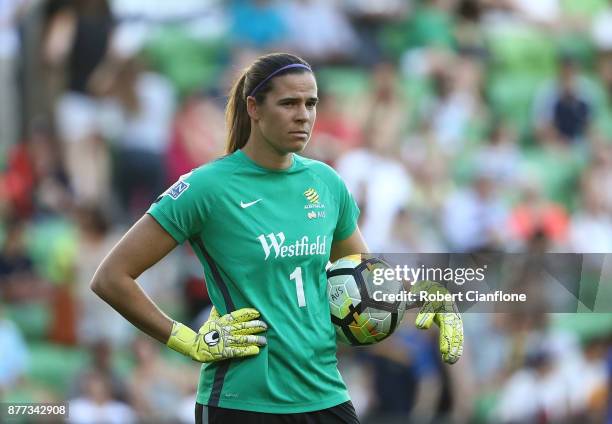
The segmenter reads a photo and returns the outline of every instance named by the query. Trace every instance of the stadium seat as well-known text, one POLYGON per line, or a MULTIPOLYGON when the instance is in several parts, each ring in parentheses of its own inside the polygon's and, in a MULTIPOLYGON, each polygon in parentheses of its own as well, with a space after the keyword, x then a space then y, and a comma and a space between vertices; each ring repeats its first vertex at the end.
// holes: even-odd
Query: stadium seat
POLYGON ((325 90, 333 93, 343 100, 343 104, 350 104, 351 100, 366 93, 369 86, 369 77, 367 72, 353 68, 337 67, 328 67, 317 71, 317 78, 321 87, 325 90))
POLYGON ((19 328, 26 339, 31 340, 37 340, 44 339, 47 334, 49 326, 51 313, 51 306, 41 301, 24 303, 14 304, 4 304, 3 307, 9 319, 13 321, 19 328))
POLYGON ((63 219, 50 219, 38 222, 29 228, 27 235, 27 247, 35 266, 40 276, 49 281, 58 284, 69 282, 73 271, 73 263, 77 248, 76 229, 75 224, 63 219))
POLYGON ((153 67, 169 79, 173 84, 180 95, 186 95, 194 91, 213 88, 221 75, 228 50, 228 43, 225 39, 203 41, 195 39, 179 28, 169 27, 159 31, 153 39, 149 41, 145 49, 145 56, 150 60, 153 67))
POLYGON ((556 51, 554 42, 551 38, 534 28, 522 27, 505 27, 488 32, 487 40, 491 55, 491 72, 530 74, 535 77, 543 77, 552 75, 556 66, 556 51))
POLYGON ((81 348, 69 348, 42 342, 30 344, 30 371, 29 375, 32 381, 49 389, 61 396, 66 395, 70 385, 78 373, 84 368, 88 361, 88 355, 85 349, 81 348))
MULTIPOLYGON (((29 379, 35 387, 41 386, 57 395, 59 399, 65 399, 71 386, 78 374, 87 369, 91 359, 86 347, 67 347, 45 342, 37 342, 29 344, 30 352, 30 366, 29 379)), ((132 354, 129 350, 117 350, 113 355, 113 366, 121 376, 129 375, 134 366, 132 354)))
POLYGON ((562 329, 574 333, 582 340, 588 340, 594 338, 608 335, 612 330, 612 314, 608 313, 581 313, 571 314, 551 314, 551 320, 554 328, 562 329))
POLYGON ((521 169, 520 174, 530 176, 534 179, 542 184, 543 192, 546 198, 559 203, 567 207, 570 211, 574 209, 576 199, 578 180, 580 172, 584 165, 584 158, 576 154, 558 152, 554 154, 538 148, 525 151, 520 167, 521 169))
POLYGON ((609 2, 606 0, 582 0, 578 1, 574 0, 561 0, 561 5, 563 13, 570 16, 580 16, 588 18, 595 16, 598 13, 606 9, 609 2))
POLYGON ((543 81, 542 77, 537 76, 527 73, 502 72, 491 77, 487 84, 486 91, 492 110, 495 115, 502 116, 516 127, 524 139, 531 128, 532 104, 536 90, 543 81))
POLYGON ((378 40, 386 54, 392 57, 399 58, 407 49, 428 46, 433 46, 450 49, 454 48, 456 44, 455 36, 453 32, 453 17, 432 7, 421 7, 409 19, 385 26, 378 36, 378 40))

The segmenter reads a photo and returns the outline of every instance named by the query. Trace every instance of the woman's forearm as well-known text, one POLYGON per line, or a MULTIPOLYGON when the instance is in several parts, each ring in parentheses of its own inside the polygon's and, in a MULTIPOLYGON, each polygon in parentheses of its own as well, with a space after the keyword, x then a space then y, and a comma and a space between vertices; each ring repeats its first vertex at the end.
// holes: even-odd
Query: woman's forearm
POLYGON ((170 336, 173 322, 167 315, 163 313, 144 291, 140 285, 128 275, 114 275, 99 268, 91 281, 91 289, 101 298, 135 326, 152 337, 165 344, 170 336))

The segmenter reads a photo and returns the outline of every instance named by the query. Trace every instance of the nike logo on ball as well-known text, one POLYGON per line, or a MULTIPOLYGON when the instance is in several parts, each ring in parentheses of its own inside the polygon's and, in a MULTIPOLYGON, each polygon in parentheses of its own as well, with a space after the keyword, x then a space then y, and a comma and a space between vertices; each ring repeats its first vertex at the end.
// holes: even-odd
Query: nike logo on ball
POLYGON ((262 200, 261 198, 254 201, 248 203, 240 202, 240 206, 243 208, 247 208, 257 203, 262 200))

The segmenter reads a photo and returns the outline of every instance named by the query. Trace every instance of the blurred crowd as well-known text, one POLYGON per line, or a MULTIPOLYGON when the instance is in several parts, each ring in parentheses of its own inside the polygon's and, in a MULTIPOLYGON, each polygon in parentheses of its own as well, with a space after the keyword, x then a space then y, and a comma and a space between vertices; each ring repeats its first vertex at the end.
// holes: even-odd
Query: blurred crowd
MULTIPOLYGON (((288 51, 302 56, 316 68, 320 100, 316 125, 305 155, 328 163, 338 170, 361 207, 360 226, 372 252, 565 252, 604 253, 612 251, 612 49, 612 2, 605 0, 179 0, 167 3, 136 0, 0 0, 0 399, 28 401, 71 400, 71 421, 84 422, 93 415, 105 422, 191 422, 199 369, 138 332, 89 291, 89 282, 98 264, 121 235, 175 179, 225 153, 224 96, 235 76, 257 56, 269 51, 288 51)), ((339 348, 340 366, 363 422, 612 423, 609 386, 612 380, 612 323, 607 314, 551 315, 543 309, 529 314, 465 314, 466 356, 452 368, 438 361, 436 334, 414 331, 410 315, 392 339, 368 349, 339 348)), ((138 281, 169 315, 197 326, 205 319, 210 303, 197 259, 188 247, 180 247, 138 281)))

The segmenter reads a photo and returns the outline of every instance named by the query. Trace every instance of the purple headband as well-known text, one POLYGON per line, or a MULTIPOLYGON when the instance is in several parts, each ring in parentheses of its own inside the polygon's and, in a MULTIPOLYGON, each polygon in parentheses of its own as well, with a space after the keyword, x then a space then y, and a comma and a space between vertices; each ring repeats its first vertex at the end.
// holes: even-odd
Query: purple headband
POLYGON ((253 89, 249 95, 252 98, 262 86, 272 78, 276 75, 285 70, 293 68, 302 68, 312 72, 312 70, 309 66, 302 64, 299 63, 295 64, 290 64, 282 67, 273 72, 262 81, 253 89))

